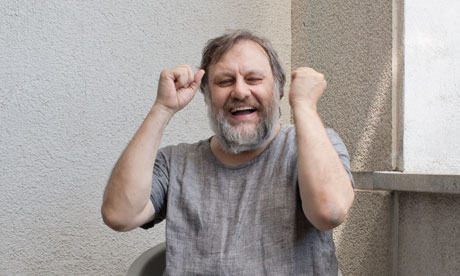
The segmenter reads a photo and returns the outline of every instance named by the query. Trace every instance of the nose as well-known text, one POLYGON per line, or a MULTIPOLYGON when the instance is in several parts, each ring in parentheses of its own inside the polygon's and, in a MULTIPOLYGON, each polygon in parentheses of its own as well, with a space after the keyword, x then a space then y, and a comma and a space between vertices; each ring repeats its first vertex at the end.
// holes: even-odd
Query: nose
POLYGON ((237 78, 235 81, 231 95, 232 97, 237 99, 242 100, 250 96, 251 93, 248 85, 243 78, 237 78))

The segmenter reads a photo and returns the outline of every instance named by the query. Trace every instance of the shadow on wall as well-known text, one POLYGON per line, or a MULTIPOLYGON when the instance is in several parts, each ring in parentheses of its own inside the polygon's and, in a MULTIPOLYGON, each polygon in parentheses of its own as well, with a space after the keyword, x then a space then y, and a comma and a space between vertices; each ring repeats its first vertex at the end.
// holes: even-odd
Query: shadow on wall
POLYGON ((391 81, 389 81, 384 70, 391 67, 391 60, 388 65, 382 67, 381 77, 376 81, 375 86, 370 88, 370 94, 373 93, 361 106, 366 106, 365 114, 361 131, 356 138, 353 143, 350 143, 350 154, 352 157, 354 170, 366 169, 370 164, 374 164, 373 170, 392 170, 391 159, 391 145, 392 139, 391 135, 392 131, 391 121, 392 109, 392 102, 391 81), (383 135, 386 139, 382 145, 380 140, 383 135), (382 160, 378 160, 381 153, 385 153, 382 160), (375 164, 381 162, 382 164, 375 164))
POLYGON ((389 55, 389 59, 376 70, 380 71, 367 75, 363 75, 351 69, 346 73, 336 72, 342 68, 323 68, 327 75, 331 75, 328 85, 328 90, 321 101, 319 109, 325 124, 334 129, 340 134, 350 153, 352 171, 359 171, 392 170, 392 94, 391 69, 392 62, 389 55))
POLYGON ((325 74, 329 87, 319 103, 319 110, 325 125, 334 129, 341 135, 351 155, 351 166, 353 171, 392 170, 392 51, 392 1, 373 1, 369 0, 348 2, 326 1, 301 1, 297 0, 292 2, 292 67, 309 66, 325 74))

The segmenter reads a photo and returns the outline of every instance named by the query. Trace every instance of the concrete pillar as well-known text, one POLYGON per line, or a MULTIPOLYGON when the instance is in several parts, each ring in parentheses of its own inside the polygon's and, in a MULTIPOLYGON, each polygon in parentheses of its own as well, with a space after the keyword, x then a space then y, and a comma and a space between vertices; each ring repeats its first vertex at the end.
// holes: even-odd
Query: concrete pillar
MULTIPOLYGON (((319 112, 326 126, 331 127, 340 134, 350 152, 352 171, 359 172, 386 170, 392 170, 394 166, 392 158, 393 136, 393 128, 392 89, 393 85, 392 42, 392 0, 378 1, 307 1, 293 0, 292 5, 292 67, 309 66, 325 74, 328 84, 328 88, 319 105, 319 112)), ((344 275, 390 275, 392 270, 391 238, 392 228, 392 196, 390 192, 356 190, 356 199, 345 223, 334 231, 340 268, 344 275)), ((361 179, 357 179, 357 186, 362 186, 361 179)))

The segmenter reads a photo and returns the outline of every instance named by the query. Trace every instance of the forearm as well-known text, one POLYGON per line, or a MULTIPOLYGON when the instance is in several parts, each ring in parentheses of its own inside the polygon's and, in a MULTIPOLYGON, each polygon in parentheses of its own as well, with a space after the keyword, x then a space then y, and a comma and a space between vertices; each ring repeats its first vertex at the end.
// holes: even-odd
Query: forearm
POLYGON ((188 104, 193 98, 204 74, 204 70, 198 70, 194 75, 189 65, 181 65, 171 69, 166 69, 161 72, 158 86, 157 97, 154 105, 141 126, 132 139, 116 164, 106 187, 101 211, 105 223, 115 230, 124 231, 130 230, 151 220, 155 213, 153 206, 149 199, 153 173, 153 169, 157 153, 163 133, 172 116, 188 104))
POLYGON ((103 200, 102 211, 104 221, 112 228, 123 231, 132 229, 150 220, 154 213, 149 198, 151 190, 152 174, 154 163, 163 133, 172 115, 170 111, 159 105, 155 104, 117 162, 113 170, 105 191, 103 200))
POLYGON ((302 201, 302 207, 306 216, 314 226, 321 230, 325 230, 334 228, 342 222, 352 203, 354 197, 354 193, 350 179, 333 146, 330 141, 327 133, 315 108, 300 103, 293 106, 294 118, 297 136, 298 152, 298 178, 300 194, 302 201))

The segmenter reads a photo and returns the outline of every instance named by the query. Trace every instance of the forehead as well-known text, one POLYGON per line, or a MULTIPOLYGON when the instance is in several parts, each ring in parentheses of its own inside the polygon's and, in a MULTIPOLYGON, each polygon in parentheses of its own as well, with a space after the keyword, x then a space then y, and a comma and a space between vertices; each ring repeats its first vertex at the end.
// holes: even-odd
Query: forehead
POLYGON ((268 56, 264 49, 257 43, 253 41, 249 40, 244 40, 238 42, 231 47, 216 63, 211 66, 209 72, 211 76, 217 73, 222 72, 231 72, 238 71, 239 73, 243 73, 251 71, 261 71, 265 72, 267 71, 271 72, 271 69, 268 56))

